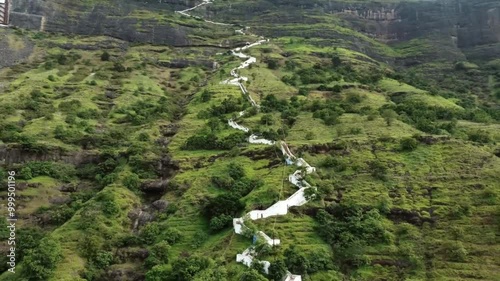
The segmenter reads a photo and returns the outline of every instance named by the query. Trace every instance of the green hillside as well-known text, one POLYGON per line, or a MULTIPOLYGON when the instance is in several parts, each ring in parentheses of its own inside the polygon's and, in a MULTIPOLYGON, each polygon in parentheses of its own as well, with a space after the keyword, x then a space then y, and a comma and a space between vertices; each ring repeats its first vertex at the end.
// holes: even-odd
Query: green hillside
MULTIPOLYGON (((428 32, 406 40, 385 40, 368 32, 365 19, 347 17, 344 12, 330 12, 327 1, 310 1, 298 10, 299 1, 220 1, 190 11, 190 15, 238 26, 219 25, 174 13, 171 6, 162 15, 160 2, 152 8, 145 4, 129 17, 159 20, 174 26, 189 26, 187 45, 132 42, 104 35, 96 36, 0 28, 0 47, 11 50, 31 49, 19 62, 0 69, 0 182, 7 187, 8 171, 16 171, 16 274, 8 272, 8 258, 3 254, 0 280, 115 280, 180 281, 283 280, 287 271, 302 276, 302 280, 500 280, 500 65, 497 58, 478 55, 477 46, 458 48, 428 32), (298 168, 287 164, 278 143, 285 140, 293 153, 317 169, 304 178, 312 185, 309 203, 289 209, 287 215, 245 222, 250 229, 249 235, 236 235, 231 220, 254 210, 263 210, 297 192, 287 177, 298 168), (243 84, 260 108, 253 107, 237 86, 222 83, 245 60, 232 55, 230 50, 258 40, 264 35, 269 41, 241 52, 257 60, 237 73, 248 78, 243 84), (269 275, 256 262, 249 268, 236 261, 236 256, 254 243, 256 260, 271 262, 269 275), (252 241, 256 229, 282 241, 279 246, 271 247, 260 239, 252 241), (273 145, 250 144, 247 139, 253 133, 277 143, 273 145), (230 118, 251 130, 242 133, 227 124, 230 118), (233 31, 247 25, 245 34, 233 31)), ((397 5, 400 1, 332 1, 334 5, 397 5)), ((0 247, 7 252, 9 232, 2 226, 0 247)), ((94 6, 93 1, 83 1, 78 7, 94 6)), ((2 189, 0 195, 7 203, 8 190, 2 189)))

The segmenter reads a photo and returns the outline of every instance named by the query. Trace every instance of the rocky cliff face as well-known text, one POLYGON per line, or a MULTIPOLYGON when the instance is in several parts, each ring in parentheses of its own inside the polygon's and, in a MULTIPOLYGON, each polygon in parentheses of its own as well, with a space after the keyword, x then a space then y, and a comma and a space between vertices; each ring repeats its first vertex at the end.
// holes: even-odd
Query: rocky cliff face
POLYGON ((382 40, 393 42, 397 42, 426 37, 438 37, 453 44, 467 54, 474 57, 492 57, 500 55, 500 1, 484 0, 435 0, 437 1, 406 2, 391 4, 346 4, 328 5, 325 9, 331 13, 336 13, 351 23, 356 29, 382 40))
POLYGON ((392 4, 383 5, 373 4, 342 5, 331 8, 330 12, 342 13, 346 19, 353 18, 362 19, 370 23, 361 28, 376 35, 381 38, 395 40, 406 40, 433 33, 437 33, 443 36, 456 37, 457 46, 463 48, 500 42, 500 1, 482 0, 440 0, 434 1, 392 4))
MULTIPOLYGON (((323 17, 331 15, 342 19, 341 25, 352 28, 378 40, 390 43, 405 42, 414 39, 426 38, 432 41, 438 41, 439 45, 445 44, 445 49, 454 48, 459 52, 464 52, 468 55, 479 57, 494 57, 500 55, 500 0, 430 0, 417 2, 393 1, 367 1, 321 0, 302 1, 298 0, 271 0, 255 2, 236 1, 229 6, 219 3, 217 7, 208 6, 206 16, 219 17, 227 21, 248 21, 256 25, 260 23, 267 24, 263 31, 268 36, 299 36, 297 25, 303 25, 304 29, 300 30, 305 36, 330 39, 340 36, 331 30, 320 30, 314 31, 307 27, 320 21, 319 15, 323 17), (296 28, 288 28, 293 24, 296 28)), ((350 41, 357 40, 353 37, 350 41)))
MULTIPOLYGON (((400 42, 417 38, 433 36, 466 51, 471 55, 479 57, 500 55, 500 0, 436 0, 416 2, 383 2, 329 0, 297 1, 271 0, 255 2, 237 1, 217 2, 218 14, 210 13, 214 6, 208 7, 207 17, 222 17, 226 20, 235 21, 251 21, 269 12, 281 14, 283 16, 266 18, 274 23, 285 22, 290 20, 307 23, 305 18, 301 17, 303 13, 320 11, 325 14, 335 14, 343 19, 354 28, 366 34, 387 42, 400 42)), ((133 0, 76 1, 60 0, 19 0, 14 2, 13 11, 17 13, 26 13, 44 16, 43 29, 50 32, 74 33, 88 35, 106 35, 134 42, 144 42, 156 44, 187 45, 193 43, 188 36, 198 29, 194 26, 180 25, 164 19, 173 18, 173 11, 194 5, 198 1, 162 0, 157 1, 133 0), (135 12, 138 8, 153 11, 151 15, 138 16, 135 12)), ((277 35, 285 35, 279 32, 279 25, 275 25, 277 35)), ((22 16, 14 14, 13 22, 22 16)))
POLYGON ((19 0, 14 2, 11 23, 22 27, 33 28, 33 25, 23 26, 28 13, 34 17, 44 16, 40 29, 50 32, 57 32, 87 35, 106 35, 132 42, 142 42, 155 44, 180 45, 187 45, 191 42, 188 38, 190 27, 174 24, 165 20, 169 13, 173 15, 172 9, 180 6, 164 1, 156 1, 154 5, 146 5, 141 1, 130 0, 126 1, 111 0, 97 1, 80 1, 54 0, 49 1, 35 0, 19 0), (138 9, 146 8, 152 11, 151 15, 134 14, 138 9), (163 15, 158 12, 161 7, 163 15))
POLYGON ((6 166, 34 161, 59 161, 78 166, 81 165, 98 161, 98 156, 96 153, 88 151, 68 152, 62 150, 58 148, 51 149, 42 153, 35 152, 26 150, 21 147, 13 145, 0 145, 0 165, 8 165, 6 166))

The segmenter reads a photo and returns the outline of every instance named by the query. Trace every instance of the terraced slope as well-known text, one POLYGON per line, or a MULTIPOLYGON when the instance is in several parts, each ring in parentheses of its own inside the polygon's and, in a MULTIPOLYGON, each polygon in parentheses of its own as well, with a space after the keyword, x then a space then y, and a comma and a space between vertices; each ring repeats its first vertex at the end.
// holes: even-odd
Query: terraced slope
MULTIPOLYGON (((183 24, 194 25, 196 41, 210 43, 177 47, 133 43, 106 37, 84 37, 15 30, 0 30, 8 48, 27 46, 22 63, 0 70, 0 145, 1 173, 11 169, 17 172, 18 195, 19 241, 17 274, 3 273, 0 280, 281 280, 292 273, 304 280, 499 280, 499 188, 500 176, 497 82, 500 68, 495 60, 442 59, 428 62, 429 45, 419 41, 391 45, 348 25, 339 26, 346 15, 315 13, 289 14, 287 26, 274 26, 267 21, 287 11, 268 6, 270 13, 256 16, 244 10, 244 2, 216 2, 180 14, 170 5, 166 16, 183 24), (250 268, 237 262, 238 256, 245 260, 249 252, 255 264, 250 268), (310 34, 303 38, 299 31, 317 15, 318 23, 310 22, 310 34), (267 35, 270 31, 277 32, 272 39, 256 38, 251 33, 267 35), (250 230, 238 235, 240 222, 249 213, 243 224, 250 230), (215 24, 220 18, 242 26, 215 24), (267 274, 258 261, 269 261, 267 274), (185 15, 189 14, 214 21, 209 23, 185 15), (291 208, 282 203, 288 198, 295 202, 291 208), (296 33, 279 33, 280 27, 296 33), (398 64, 416 57, 409 65, 398 64), (239 12, 248 16, 234 18, 239 12)), ((246 9, 259 10, 264 1, 247 4, 246 9)), ((446 50, 448 44, 432 41, 446 50)))

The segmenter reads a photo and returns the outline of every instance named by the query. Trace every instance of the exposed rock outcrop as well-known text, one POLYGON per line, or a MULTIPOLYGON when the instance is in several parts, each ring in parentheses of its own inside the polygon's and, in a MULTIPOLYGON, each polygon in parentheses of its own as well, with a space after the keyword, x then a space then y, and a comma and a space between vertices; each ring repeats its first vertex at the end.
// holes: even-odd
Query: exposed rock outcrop
MULTIPOLYGON (((12 30, 4 29, 0 29, 0 68, 11 66, 25 61, 32 53, 34 49, 34 45, 29 39, 23 38, 14 34, 12 30)), ((5 86, 0 81, 0 92, 5 86)))
POLYGON ((33 161, 60 161, 77 166, 88 163, 97 162, 99 157, 96 153, 84 150, 75 152, 68 152, 58 148, 52 148, 47 151, 41 152, 36 152, 25 150, 16 145, 0 145, 0 165, 11 165, 19 163, 23 163, 33 161))
POLYGON ((86 35, 106 35, 131 42, 140 42, 156 44, 164 44, 181 46, 190 44, 189 31, 193 27, 177 25, 165 20, 158 11, 160 9, 167 10, 173 7, 185 5, 183 1, 155 1, 151 3, 130 0, 124 1, 111 0, 107 1, 96 1, 92 3, 88 1, 78 1, 56 0, 51 1, 33 0, 19 0, 13 2, 11 24, 25 28, 32 28, 52 32, 72 33, 86 35), (151 15, 147 17, 135 12, 143 8, 152 11, 151 15), (42 27, 34 26, 32 18, 39 18, 43 17, 42 27))

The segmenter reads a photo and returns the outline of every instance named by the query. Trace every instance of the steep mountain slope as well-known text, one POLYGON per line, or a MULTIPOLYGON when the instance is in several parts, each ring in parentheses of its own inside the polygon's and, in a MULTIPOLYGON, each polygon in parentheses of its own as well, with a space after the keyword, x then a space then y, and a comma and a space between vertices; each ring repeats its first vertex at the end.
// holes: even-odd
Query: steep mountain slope
MULTIPOLYGON (((496 280, 500 278, 500 166, 499 61, 477 50, 496 47, 496 1, 453 1, 368 3, 357 1, 309 1, 305 3, 286 1, 217 1, 190 11, 188 15, 236 25, 219 25, 173 12, 199 3, 124 1, 82 1, 75 3, 61 1, 20 1, 15 9, 47 16, 46 31, 63 31, 59 34, 21 30, 0 29, 4 50, 14 50, 23 63, 3 58, 0 73, 0 154, 3 182, 7 171, 16 170, 17 186, 18 241, 16 273, 4 272, 0 280, 282 280, 288 271, 307 280, 496 280), (309 203, 289 209, 286 215, 244 222, 249 231, 237 235, 232 220, 254 210, 265 210, 298 192, 288 176, 297 170, 285 156, 291 152, 318 169, 304 178, 315 188, 304 192, 309 203), (235 260, 250 244, 254 260, 271 262, 267 275, 257 263, 249 269, 235 260), (444 37, 458 17, 464 20, 459 41, 444 37), (251 34, 270 36, 270 41, 247 49, 248 44, 263 40, 251 34), (271 247, 259 232, 280 240, 280 245, 271 247), (249 56, 256 59, 234 72, 249 56), (248 143, 257 138, 267 139, 266 144, 248 143), (290 147, 282 153, 281 141, 290 147), (226 83, 232 75, 239 82, 226 83), (156 37, 157 24, 163 33, 156 37), (71 16, 77 23, 68 26, 71 16)), ((9 233, 0 231, 3 243, 9 233)))

